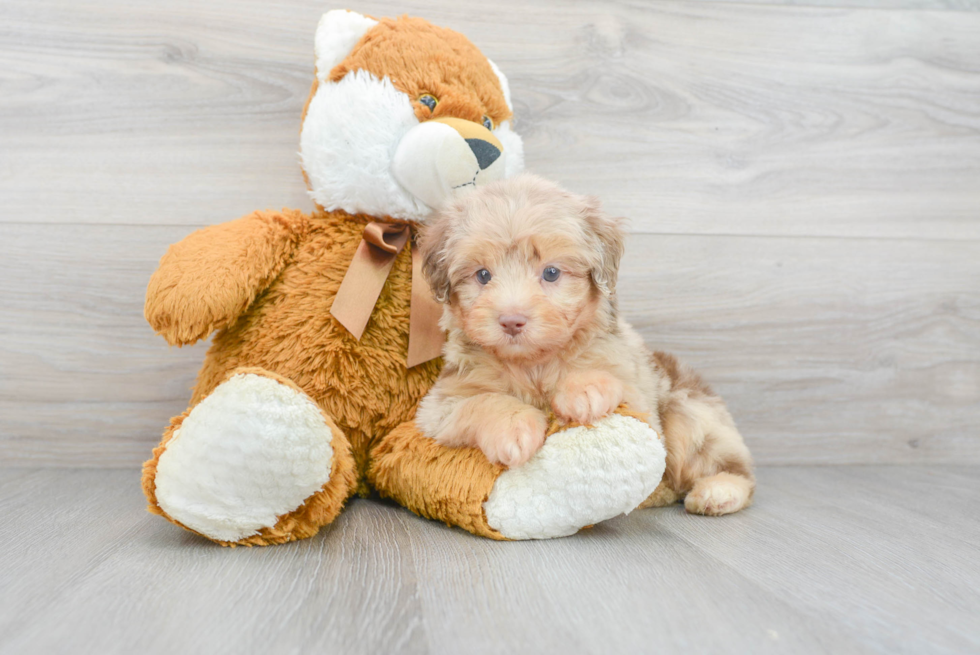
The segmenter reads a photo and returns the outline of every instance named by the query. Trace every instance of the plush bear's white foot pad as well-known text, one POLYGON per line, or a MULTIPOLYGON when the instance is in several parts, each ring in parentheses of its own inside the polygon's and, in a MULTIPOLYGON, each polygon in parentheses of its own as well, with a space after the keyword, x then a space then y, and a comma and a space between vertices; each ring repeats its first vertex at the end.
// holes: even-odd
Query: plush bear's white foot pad
POLYGON ((654 430, 635 418, 614 414, 597 422, 594 427, 575 427, 551 435, 541 449, 523 466, 505 471, 500 475, 483 507, 489 525, 509 539, 541 539, 572 535, 583 527, 632 511, 656 489, 664 474, 666 453, 654 430))
POLYGON ((331 444, 332 433, 316 404, 305 395, 272 379, 257 374, 239 374, 220 385, 193 409, 176 432, 159 459, 155 481, 157 503, 169 516, 195 531, 215 540, 236 541, 276 524, 278 517, 293 511, 329 480, 333 451, 331 444))

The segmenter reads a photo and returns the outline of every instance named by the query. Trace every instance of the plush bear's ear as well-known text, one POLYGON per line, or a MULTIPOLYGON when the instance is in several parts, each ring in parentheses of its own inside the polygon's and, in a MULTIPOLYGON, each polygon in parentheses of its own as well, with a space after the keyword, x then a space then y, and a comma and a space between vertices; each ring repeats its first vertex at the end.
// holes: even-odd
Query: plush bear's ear
POLYGON ((317 76, 320 82, 326 82, 332 69, 344 60, 364 35, 379 22, 350 10, 331 10, 324 14, 319 21, 315 37, 315 47, 317 76))

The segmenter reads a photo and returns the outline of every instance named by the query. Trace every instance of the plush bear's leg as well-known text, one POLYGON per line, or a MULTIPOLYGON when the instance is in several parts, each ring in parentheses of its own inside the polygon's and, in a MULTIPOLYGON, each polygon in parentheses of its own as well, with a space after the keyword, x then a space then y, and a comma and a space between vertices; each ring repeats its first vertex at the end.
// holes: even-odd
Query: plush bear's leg
POLYGON ((483 505, 493 488, 496 480, 505 469, 501 465, 491 464, 481 451, 473 448, 448 448, 421 434, 413 421, 402 424, 390 433, 374 448, 368 472, 368 481, 382 496, 389 497, 419 515, 461 527, 474 534, 500 540, 507 539, 487 523, 483 505))
POLYGON ((635 509, 660 483, 665 467, 665 450, 655 431, 628 410, 623 409, 591 426, 560 427, 554 423, 544 446, 524 465, 510 470, 490 463, 481 451, 471 448, 448 448, 421 434, 413 422, 403 424, 385 437, 372 453, 369 481, 383 496, 390 497, 417 514, 464 528, 475 534, 496 539, 539 539, 570 535, 587 526, 635 509))
POLYGON ((262 369, 246 368, 236 370, 206 398, 180 416, 174 418, 143 470, 143 488, 149 502, 148 510, 223 545, 269 545, 310 537, 335 518, 356 484, 353 459, 347 438, 315 403, 293 382, 262 369))

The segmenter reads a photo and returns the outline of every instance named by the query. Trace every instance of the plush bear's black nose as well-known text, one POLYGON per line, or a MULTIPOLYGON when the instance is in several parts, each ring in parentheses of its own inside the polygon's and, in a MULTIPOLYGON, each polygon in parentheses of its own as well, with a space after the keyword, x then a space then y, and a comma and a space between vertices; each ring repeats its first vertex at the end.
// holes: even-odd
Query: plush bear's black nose
POLYGON ((485 169, 498 159, 501 153, 500 149, 485 140, 474 138, 468 138, 466 142, 476 157, 479 166, 481 170, 485 169))

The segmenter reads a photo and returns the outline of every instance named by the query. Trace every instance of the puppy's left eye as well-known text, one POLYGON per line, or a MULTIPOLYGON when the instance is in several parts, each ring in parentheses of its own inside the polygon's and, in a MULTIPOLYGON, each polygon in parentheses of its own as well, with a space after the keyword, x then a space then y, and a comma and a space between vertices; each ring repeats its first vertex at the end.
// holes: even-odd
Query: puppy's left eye
POLYGON ((554 282, 559 278, 561 271, 555 267, 551 266, 545 268, 542 274, 543 279, 548 282, 554 282))
POLYGON ((476 274, 477 279, 482 286, 488 284, 492 277, 490 272, 486 269, 480 269, 476 274))
POLYGON ((493 127, 493 122, 488 116, 484 115, 482 119, 482 123, 485 128, 492 131, 493 127))

